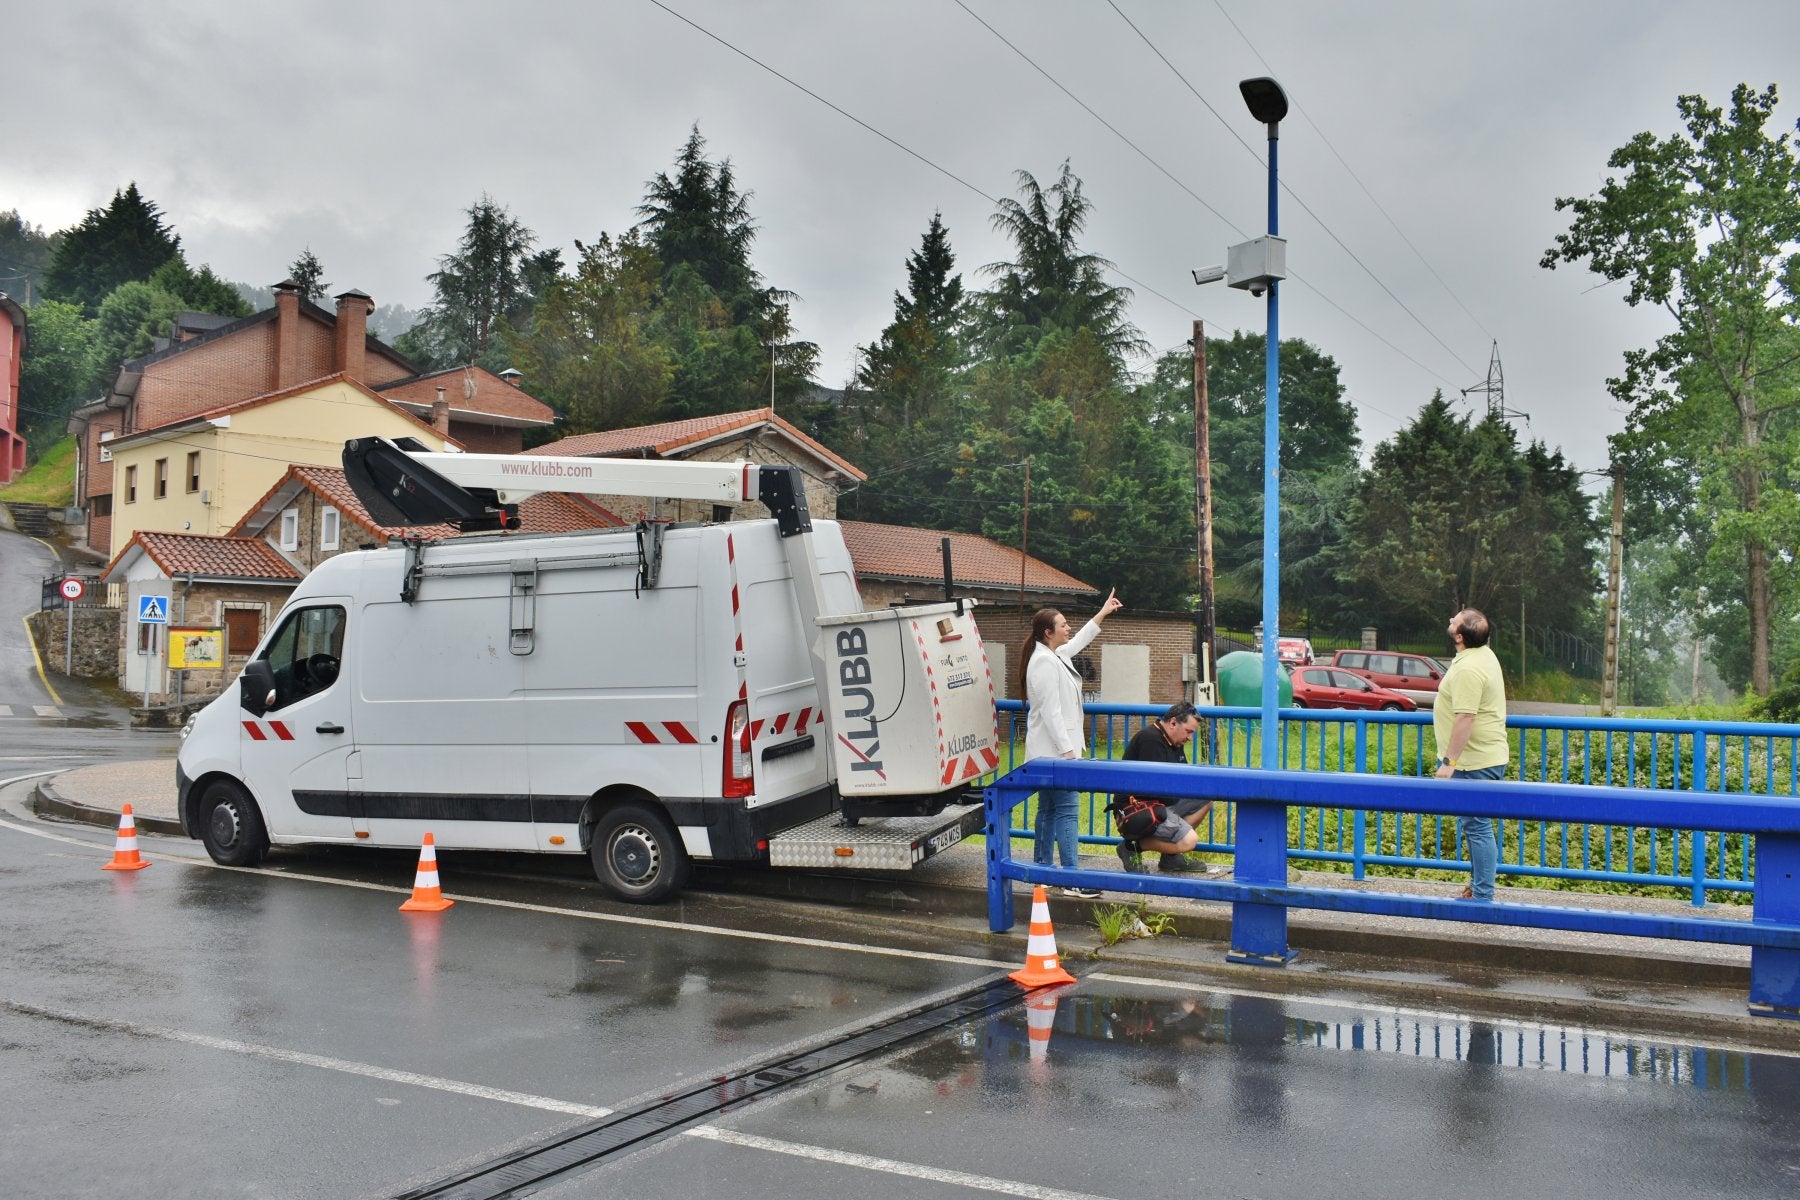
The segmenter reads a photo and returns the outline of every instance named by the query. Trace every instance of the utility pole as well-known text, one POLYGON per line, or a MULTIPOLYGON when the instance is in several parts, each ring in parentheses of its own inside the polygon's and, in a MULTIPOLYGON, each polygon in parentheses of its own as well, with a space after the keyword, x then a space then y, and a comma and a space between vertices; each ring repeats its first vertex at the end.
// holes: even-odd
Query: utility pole
POLYGON ((1199 605, 1196 622, 1197 697, 1204 694, 1209 703, 1217 700, 1210 692, 1213 675, 1211 659, 1216 638, 1210 461, 1209 400, 1204 322, 1196 319, 1193 326, 1196 468, 1196 509, 1198 544, 1198 577, 1199 605))
POLYGON ((1612 511, 1605 632, 1604 641, 1601 717, 1615 716, 1618 691, 1620 600, 1622 577, 1622 544, 1624 501, 1624 484, 1623 467, 1615 462, 1612 471, 1612 511))
POLYGON ((1025 591, 1026 581, 1026 571, 1028 559, 1030 483, 1031 458, 1029 455, 1024 462, 1024 494, 1022 524, 1022 536, 1019 599, 1022 610, 1026 607, 1025 591))

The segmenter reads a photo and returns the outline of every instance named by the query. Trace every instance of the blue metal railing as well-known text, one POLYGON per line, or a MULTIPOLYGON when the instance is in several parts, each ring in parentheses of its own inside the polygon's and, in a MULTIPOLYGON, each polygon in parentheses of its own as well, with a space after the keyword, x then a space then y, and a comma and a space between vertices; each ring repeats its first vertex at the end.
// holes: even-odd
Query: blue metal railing
POLYGON ((986 847, 990 928, 1010 929, 1016 920, 1010 881, 1077 887, 1103 881, 1110 891, 1179 896, 1232 903, 1231 960, 1279 966, 1294 957, 1287 944, 1287 910, 1294 907, 1740 945, 1751 947, 1750 1009, 1757 1014, 1800 1018, 1800 798, 1533 782, 1463 780, 1450 786, 1431 779, 1346 773, 1327 778, 1317 772, 1037 758, 995 780, 985 791, 986 847), (1453 900, 1441 897, 1288 884, 1290 810, 1318 805, 1321 791, 1332 792, 1332 803, 1354 811, 1510 818, 1531 823, 1570 821, 1603 827, 1638 824, 1676 831, 1706 829, 1754 841, 1765 872, 1754 883, 1752 921, 1700 916, 1676 917, 1642 912, 1453 900), (1033 793, 1051 788, 1208 798, 1232 804, 1238 816, 1233 878, 1224 880, 1089 871, 1016 862, 1011 856, 1013 811, 1033 793))
MULTIPOLYGON (((1800 796, 1800 725, 1516 716, 1507 721, 1513 754, 1508 777, 1530 781, 1756 796, 1800 796)), ((1754 884, 1754 844, 1741 834, 1706 829, 1676 830, 1636 821, 1597 824, 1565 819, 1523 820, 1507 813, 1496 823, 1502 875, 1681 888, 1697 907, 1706 904, 1708 890, 1748 895, 1754 884)), ((1289 858, 1366 878, 1368 869, 1465 870, 1456 822, 1441 814, 1371 811, 1322 800, 1292 807, 1289 858)), ((1429 714, 1295 709, 1280 712, 1280 758, 1291 770, 1418 777, 1429 776, 1436 757, 1429 714)), ((1222 707, 1199 710, 1206 721, 1194 744, 1215 765, 1255 767, 1260 710, 1222 707)), ((1088 757, 1111 760, 1160 708, 1147 705, 1088 704, 1088 757)), ((1023 761, 1023 703, 999 702, 1005 771, 1023 761)), ((1220 804, 1201 822, 1202 851, 1232 852, 1237 834, 1229 807, 1220 804)), ((1090 792, 1083 810, 1083 842, 1108 846, 1118 844, 1103 811, 1109 796, 1090 792)), ((1030 838, 1029 827, 1013 833, 1030 838)))

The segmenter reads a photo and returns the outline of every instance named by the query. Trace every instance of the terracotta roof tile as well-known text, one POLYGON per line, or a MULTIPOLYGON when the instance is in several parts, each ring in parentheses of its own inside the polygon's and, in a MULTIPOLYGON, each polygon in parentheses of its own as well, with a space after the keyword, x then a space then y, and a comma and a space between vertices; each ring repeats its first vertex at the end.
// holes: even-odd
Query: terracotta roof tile
MULTIPOLYGON (((1004 588, 1019 588, 1022 553, 982 536, 846 520, 838 522, 858 576, 930 583, 942 580, 941 538, 951 538, 952 567, 956 581, 964 585, 1004 588)), ((1094 593, 1092 586, 1035 558, 1024 556, 1024 588, 1030 592, 1094 593)))
POLYGON ((389 401, 423 408, 427 421, 439 387, 443 387, 453 415, 467 417, 495 416, 519 424, 548 425, 555 421, 555 414, 547 405, 482 368, 458 367, 376 385, 375 389, 389 401), (469 371, 476 383, 473 398, 466 395, 465 370, 469 371))
POLYGON ((767 408, 692 418, 638 427, 576 435, 523 452, 528 455, 578 457, 610 457, 651 454, 667 458, 690 446, 764 425, 775 428, 855 481, 867 478, 860 469, 767 408))
POLYGON ((225 537, 139 530, 103 573, 110 572, 134 545, 140 546, 165 574, 171 577, 185 575, 287 582, 299 582, 302 573, 260 538, 225 537))

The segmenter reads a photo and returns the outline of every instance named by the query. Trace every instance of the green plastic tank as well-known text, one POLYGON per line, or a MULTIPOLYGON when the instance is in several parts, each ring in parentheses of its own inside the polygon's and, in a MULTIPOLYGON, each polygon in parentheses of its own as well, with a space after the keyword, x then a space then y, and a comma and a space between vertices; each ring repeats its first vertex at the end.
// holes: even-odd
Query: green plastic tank
MULTIPOLYGON (((1244 651, 1234 651, 1221 656, 1217 663, 1217 675, 1219 702, 1222 706, 1260 708, 1262 701, 1262 680, 1263 660, 1261 654, 1244 651)), ((1277 707, 1288 708, 1293 704, 1292 683, 1287 670, 1278 666, 1277 707)))

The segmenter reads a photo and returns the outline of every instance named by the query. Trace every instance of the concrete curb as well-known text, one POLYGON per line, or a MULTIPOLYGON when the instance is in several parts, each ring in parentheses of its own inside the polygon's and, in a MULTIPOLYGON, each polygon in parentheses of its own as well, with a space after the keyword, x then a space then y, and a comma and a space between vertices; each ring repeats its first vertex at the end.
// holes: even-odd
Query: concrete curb
MULTIPOLYGON (((56 792, 54 776, 36 783, 33 793, 33 810, 41 816, 117 829, 121 813, 68 800, 56 792)), ((134 813, 134 825, 140 832, 179 837, 186 836, 178 822, 134 813)))
MULTIPOLYGON (((1357 955, 1403 963, 1478 967, 1629 982, 1748 989, 1750 976, 1747 965, 1705 961, 1652 953, 1537 945, 1471 932, 1467 938, 1352 928, 1308 922, 1309 910, 1290 910, 1288 943, 1295 950, 1357 955)), ((986 921, 986 889, 925 883, 910 879, 826 872, 751 870, 702 865, 695 871, 694 886, 782 899, 830 903, 905 915, 938 913, 986 921)), ((1175 939, 1229 943, 1230 913, 1185 909, 1177 913, 1175 939)), ((1098 905, 1126 901, 1081 901, 1053 895, 1051 916, 1085 925, 1090 912, 1098 905)), ((1014 888, 1014 914, 1021 926, 1030 919, 1030 889, 1014 888)))

